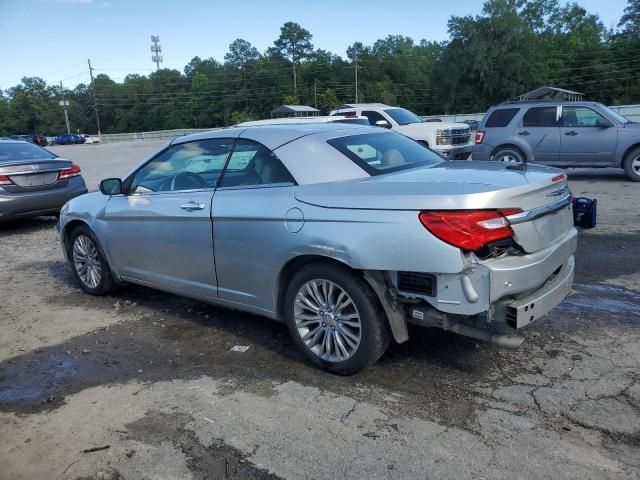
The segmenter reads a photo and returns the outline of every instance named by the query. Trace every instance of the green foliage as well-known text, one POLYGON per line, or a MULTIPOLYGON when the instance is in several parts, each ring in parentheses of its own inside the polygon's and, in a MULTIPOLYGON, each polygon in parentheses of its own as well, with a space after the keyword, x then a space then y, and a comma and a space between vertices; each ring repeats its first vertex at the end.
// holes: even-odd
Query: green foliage
POLYGON ((322 113, 327 114, 332 110, 337 107, 340 103, 336 94, 334 90, 327 88, 323 93, 318 96, 317 101, 317 107, 322 113))
POLYGON ((288 95, 283 98, 283 104, 288 105, 300 105, 300 101, 299 98, 291 95, 288 95))
MULTIPOLYGON (((616 31, 606 30, 599 18, 577 4, 554 0, 487 0, 478 16, 452 16, 448 23, 450 40, 443 42, 420 41, 401 35, 390 35, 369 45, 357 42, 350 46, 344 59, 328 51, 313 48, 311 33, 296 23, 285 22, 273 46, 262 54, 246 40, 235 39, 221 63, 212 58, 194 57, 181 71, 163 69, 146 76, 131 74, 118 84, 105 74, 98 75, 93 86, 103 132, 124 132, 193 127, 205 128, 229 125, 250 119, 269 118, 271 110, 283 103, 316 105, 325 113, 341 103, 354 102, 356 59, 358 68, 358 94, 360 102, 381 102, 403 106, 421 114, 483 111, 490 106, 542 85, 559 86, 583 92, 591 99, 609 104, 640 103, 640 61, 640 0, 630 0, 616 31)), ((60 88, 35 77, 23 78, 21 84, 0 92, 0 135, 41 132, 52 135, 65 131, 60 88)), ((68 108, 72 132, 96 133, 93 88, 82 84, 64 93, 70 104, 68 108)))

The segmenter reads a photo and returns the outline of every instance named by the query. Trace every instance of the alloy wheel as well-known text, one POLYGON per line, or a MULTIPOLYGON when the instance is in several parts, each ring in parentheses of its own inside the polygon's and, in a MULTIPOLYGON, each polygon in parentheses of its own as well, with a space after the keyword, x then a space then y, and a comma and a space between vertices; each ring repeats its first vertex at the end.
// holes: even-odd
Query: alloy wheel
POLYGON ((635 174, 640 175, 640 155, 639 155, 631 161, 631 168, 635 174))
POLYGON ((360 315, 354 302, 347 292, 337 284, 325 279, 314 279, 303 284, 296 294, 294 308, 294 318, 298 333, 309 350, 325 361, 340 362, 347 360, 354 355, 360 344, 362 332, 362 326, 360 315))
POLYGON ((520 159, 511 154, 506 153, 506 154, 501 155, 497 160, 503 162, 508 163, 521 163, 520 159))
POLYGON ((91 239, 84 235, 78 235, 74 240, 72 252, 73 257, 74 267, 81 281, 89 288, 94 289, 99 285, 102 274, 102 270, 99 255, 96 247, 91 239))

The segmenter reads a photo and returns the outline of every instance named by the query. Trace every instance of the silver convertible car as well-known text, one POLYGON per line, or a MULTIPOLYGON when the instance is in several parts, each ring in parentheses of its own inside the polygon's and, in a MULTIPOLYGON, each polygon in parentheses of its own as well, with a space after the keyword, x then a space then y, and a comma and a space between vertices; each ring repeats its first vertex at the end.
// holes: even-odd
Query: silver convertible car
POLYGON ((105 294, 120 284, 134 283, 285 321, 294 341, 312 363, 333 372, 350 375, 377 361, 393 338, 398 343, 408 340, 408 323, 445 330, 506 346, 518 347, 524 338, 520 330, 547 313, 569 294, 573 280, 576 239, 566 175, 560 171, 537 165, 513 166, 495 162, 446 161, 421 144, 392 131, 359 125, 316 124, 263 126, 223 129, 178 138, 142 163, 123 179, 102 180, 99 191, 76 198, 65 204, 58 224, 63 250, 83 290, 94 295, 105 294))

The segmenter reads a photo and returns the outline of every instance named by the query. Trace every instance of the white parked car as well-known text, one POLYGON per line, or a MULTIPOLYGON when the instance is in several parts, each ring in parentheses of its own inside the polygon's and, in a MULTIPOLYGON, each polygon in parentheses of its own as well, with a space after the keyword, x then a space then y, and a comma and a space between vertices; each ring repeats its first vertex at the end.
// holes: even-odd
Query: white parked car
POLYGON ((339 115, 344 116, 355 115, 367 117, 371 125, 393 129, 425 145, 447 159, 456 160, 469 159, 474 143, 469 126, 461 123, 426 122, 409 110, 380 103, 353 104, 345 104, 332 111, 330 115, 339 115))
POLYGON ((85 144, 93 144, 100 143, 100 138, 97 136, 85 134, 81 135, 85 138, 85 144))

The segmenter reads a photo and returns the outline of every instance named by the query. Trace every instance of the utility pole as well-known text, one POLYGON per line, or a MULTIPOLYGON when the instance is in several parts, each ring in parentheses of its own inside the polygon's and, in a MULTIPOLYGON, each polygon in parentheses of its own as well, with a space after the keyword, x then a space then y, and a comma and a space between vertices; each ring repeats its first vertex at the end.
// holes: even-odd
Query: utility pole
POLYGON ((317 83, 318 82, 314 81, 314 108, 318 109, 317 108, 317 83))
POLYGON ((152 61, 156 63, 157 70, 161 69, 160 68, 160 64, 163 60, 163 58, 160 54, 162 50, 161 49, 161 45, 159 44, 160 38, 157 36, 152 35, 150 40, 154 43, 151 46, 151 50, 154 54, 152 57, 152 61))
POLYGON ((97 101, 95 84, 93 74, 93 69, 90 62, 90 59, 88 59, 89 72, 90 74, 92 94, 94 102, 94 107, 96 119, 98 137, 101 142, 101 134, 100 121, 97 101))
POLYGON ((355 103, 358 103, 358 53, 357 49, 354 53, 355 73, 355 103))
POLYGON ((67 134, 70 134, 70 128, 68 116, 67 108, 69 105, 69 101, 66 100, 64 95, 64 91, 62 81, 60 81, 60 88, 62 99, 63 100, 59 101, 59 105, 63 107, 64 111, 65 122, 66 124, 67 134))

